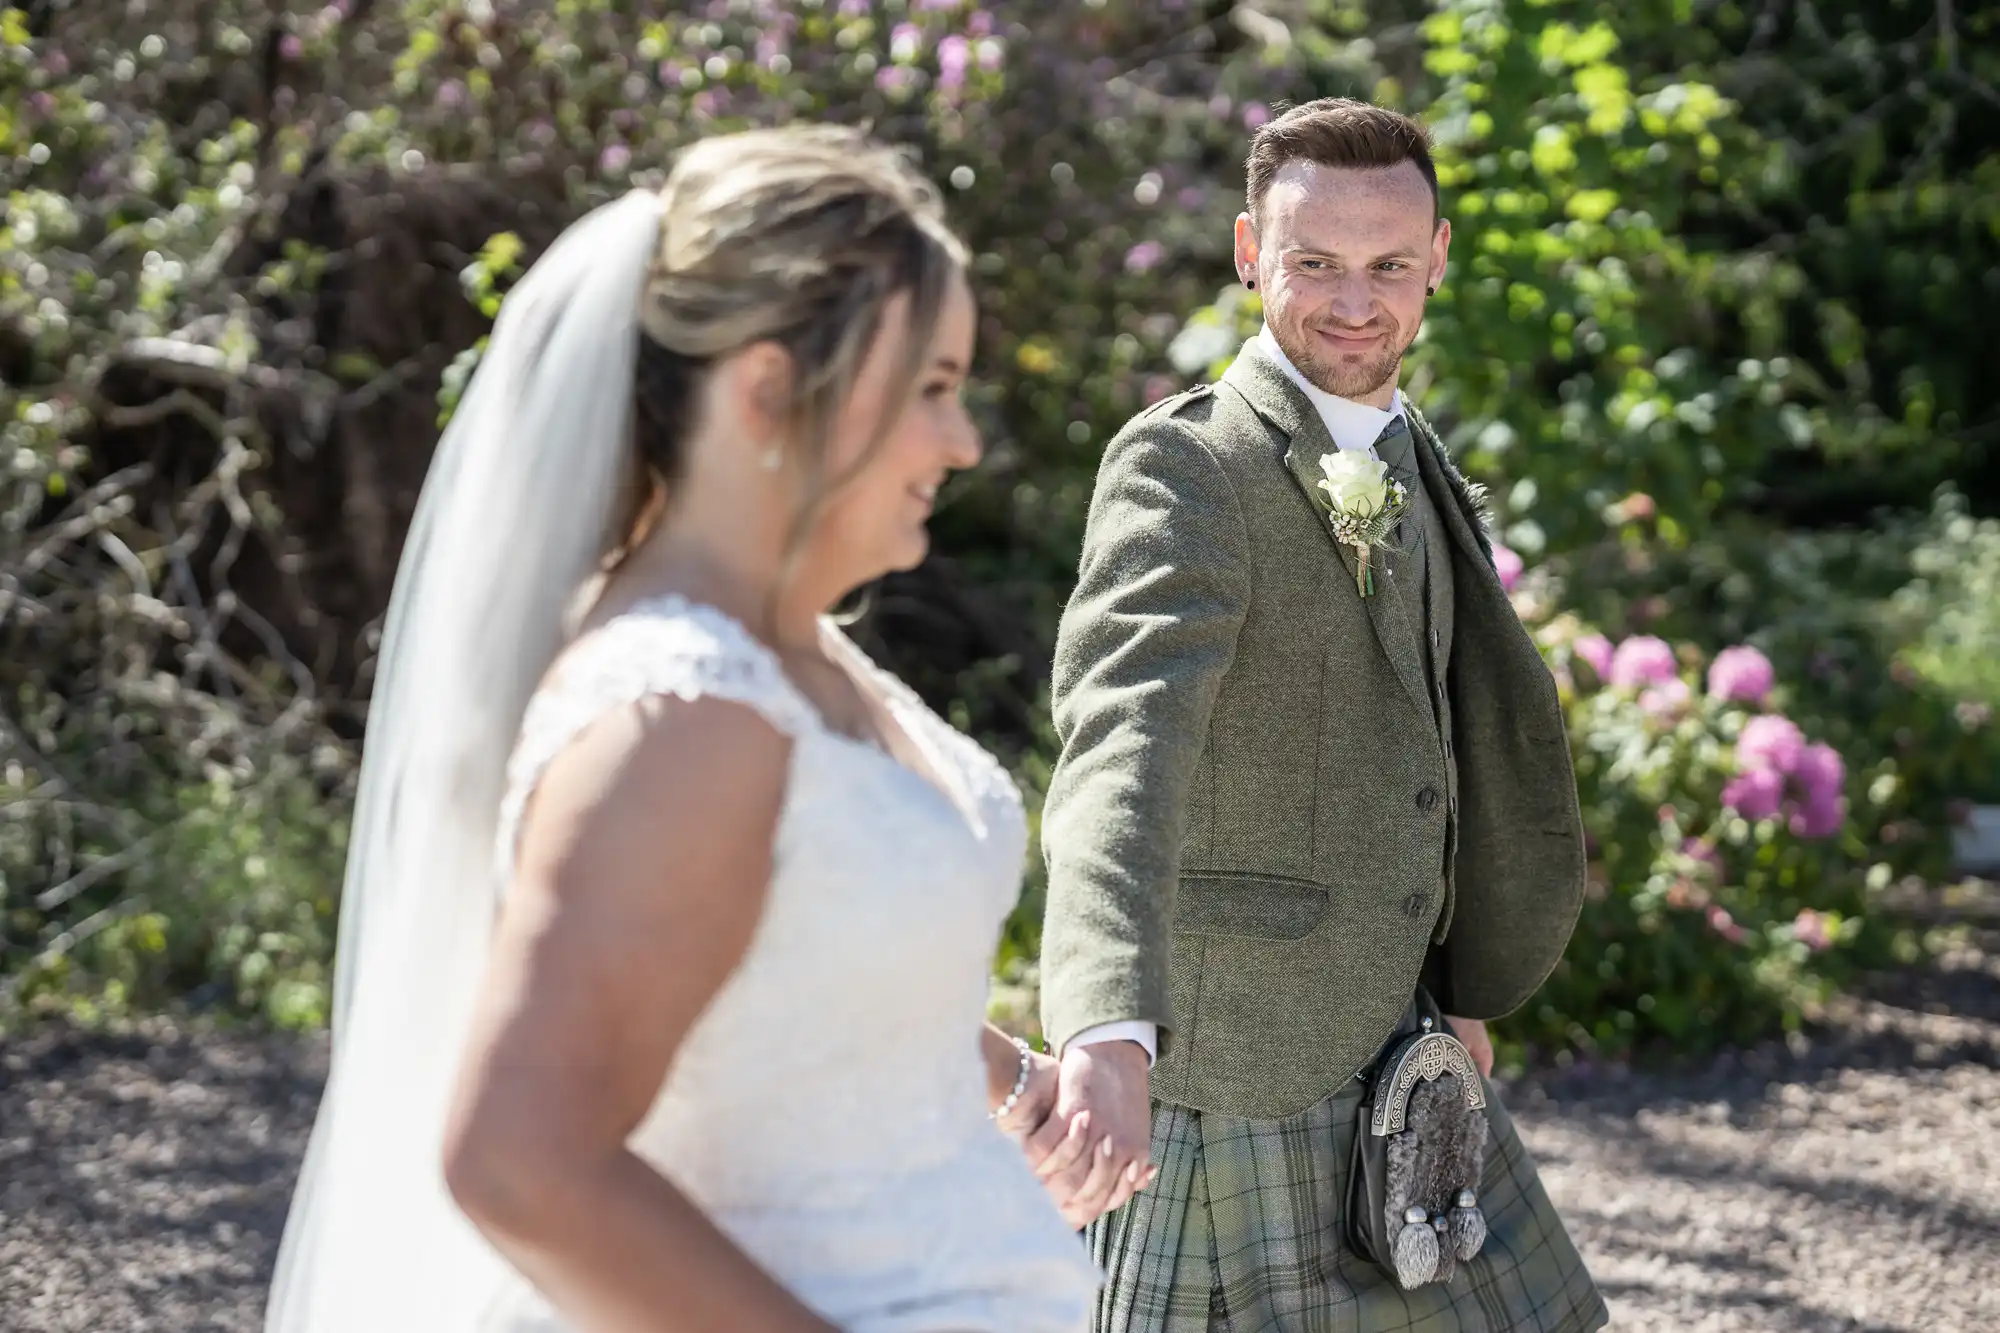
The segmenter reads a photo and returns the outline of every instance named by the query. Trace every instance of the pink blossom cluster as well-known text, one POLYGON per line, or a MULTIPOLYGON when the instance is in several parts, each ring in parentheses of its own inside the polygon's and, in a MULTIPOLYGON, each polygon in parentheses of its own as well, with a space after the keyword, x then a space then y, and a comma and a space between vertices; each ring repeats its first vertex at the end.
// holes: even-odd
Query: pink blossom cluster
POLYGON ((1661 638, 1649 635, 1635 635, 1614 646, 1603 635, 1593 634, 1580 637, 1571 647, 1577 658, 1589 664, 1601 680, 1615 688, 1639 689, 1641 708, 1651 716, 1662 717, 1679 712, 1691 699, 1692 691, 1679 674, 1679 664, 1673 649, 1661 638))
POLYGON ((1710 927, 1725 939, 1732 943, 1743 943, 1748 937, 1748 932, 1739 924, 1735 922, 1731 914, 1720 905, 1710 905, 1706 911, 1706 919, 1710 927))
POLYGON ((1775 671, 1769 659, 1758 649, 1744 644, 1721 650, 1711 664, 1708 676, 1708 695, 1718 700, 1761 706, 1766 703, 1775 685, 1775 671))
POLYGON ((1722 803, 1747 819, 1762 820, 1785 814, 1792 831, 1800 837, 1819 839, 1834 836, 1846 821, 1846 803, 1843 794, 1846 767, 1839 753, 1823 742, 1808 743, 1795 723, 1779 714, 1765 714, 1749 719, 1738 739, 1736 751, 1738 774, 1723 788, 1722 803))
POLYGON ((1799 911, 1793 925, 1794 938, 1805 944, 1810 951, 1819 952, 1831 948, 1836 939, 1836 929, 1832 921, 1825 915, 1813 909, 1807 908, 1799 911))

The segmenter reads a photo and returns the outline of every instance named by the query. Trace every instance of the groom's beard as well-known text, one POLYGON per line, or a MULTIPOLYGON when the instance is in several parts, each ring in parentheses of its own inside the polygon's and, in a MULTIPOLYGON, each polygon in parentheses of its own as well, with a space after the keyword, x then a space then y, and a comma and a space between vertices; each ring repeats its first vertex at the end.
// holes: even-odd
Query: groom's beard
POLYGON ((1307 380, 1322 391, 1337 397, 1353 400, 1363 399, 1397 379, 1407 342, 1401 335, 1401 330, 1392 328, 1378 350, 1367 354, 1329 354, 1286 346, 1287 339, 1279 335, 1280 345, 1307 380))

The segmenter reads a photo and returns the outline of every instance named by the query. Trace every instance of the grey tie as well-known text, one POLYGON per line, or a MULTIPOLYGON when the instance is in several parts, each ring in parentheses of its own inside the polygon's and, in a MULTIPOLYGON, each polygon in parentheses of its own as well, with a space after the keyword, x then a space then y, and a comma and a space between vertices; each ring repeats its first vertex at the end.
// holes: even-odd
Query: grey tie
MULTIPOLYGON (((1399 413, 1386 425, 1374 444, 1375 451, 1395 479, 1414 492, 1421 485, 1414 452, 1414 441, 1405 415, 1399 413)), ((1391 542, 1397 549, 1410 550, 1417 540, 1422 525, 1414 525, 1407 518, 1397 524, 1391 535, 1391 542)), ((1412 507, 1421 501, 1413 494, 1412 507)))
POLYGON ((1374 445, 1376 453, 1396 477, 1407 485, 1417 477, 1412 438, 1405 415, 1398 414, 1384 428, 1374 445))

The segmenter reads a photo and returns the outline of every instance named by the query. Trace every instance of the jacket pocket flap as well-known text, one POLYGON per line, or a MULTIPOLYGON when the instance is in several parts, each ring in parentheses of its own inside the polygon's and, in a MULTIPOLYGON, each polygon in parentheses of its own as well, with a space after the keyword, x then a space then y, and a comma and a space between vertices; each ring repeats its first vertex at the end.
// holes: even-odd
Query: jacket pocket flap
POLYGON ((1293 941, 1311 934, 1326 914, 1328 903, 1326 890, 1306 882, 1244 874, 1213 875, 1189 874, 1181 877, 1174 913, 1174 929, 1181 933, 1210 934, 1293 941))

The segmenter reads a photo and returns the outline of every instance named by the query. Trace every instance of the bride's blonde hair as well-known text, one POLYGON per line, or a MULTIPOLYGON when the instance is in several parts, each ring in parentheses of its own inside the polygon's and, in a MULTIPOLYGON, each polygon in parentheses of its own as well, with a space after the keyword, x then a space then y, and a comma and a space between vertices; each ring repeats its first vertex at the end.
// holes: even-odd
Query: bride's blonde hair
POLYGON ((965 247, 946 225, 938 193, 903 154, 851 129, 819 126, 748 131, 703 140, 682 153, 661 191, 660 245, 644 293, 635 393, 638 484, 622 538, 629 547, 640 520, 681 475, 702 376, 716 361, 759 342, 776 342, 790 354, 794 372, 787 433, 778 445, 801 476, 805 500, 793 531, 792 556, 845 477, 828 477, 825 455, 835 419, 848 399, 892 297, 909 297, 902 360, 890 387, 876 437, 895 421, 914 391, 952 284, 965 270, 965 247))

